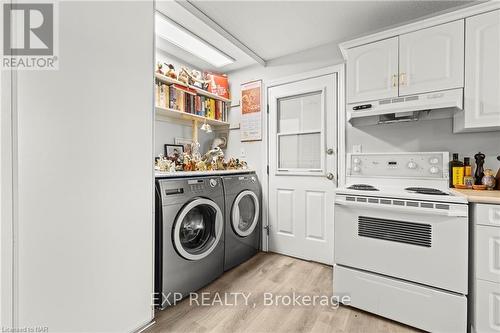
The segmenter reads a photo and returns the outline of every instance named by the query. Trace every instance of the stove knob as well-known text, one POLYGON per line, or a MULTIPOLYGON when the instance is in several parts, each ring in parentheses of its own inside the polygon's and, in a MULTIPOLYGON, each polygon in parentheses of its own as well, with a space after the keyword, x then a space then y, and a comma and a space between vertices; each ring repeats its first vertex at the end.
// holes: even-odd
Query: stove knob
POLYGON ((361 163, 361 160, 358 158, 354 158, 353 161, 353 163, 357 165, 361 163))
POLYGON ((415 169, 417 168, 417 164, 413 161, 409 161, 411 162, 408 162, 407 167, 410 169, 415 169))
POLYGON ((354 166, 353 169, 354 172, 360 172, 361 170, 362 169, 358 166, 354 166))
POLYGON ((211 187, 215 187, 217 184, 217 180, 215 179, 210 179, 210 185, 211 187))
POLYGON ((438 167, 434 166, 432 166, 429 170, 430 173, 432 174, 436 174, 440 172, 440 169, 438 167))
POLYGON ((439 159, 435 157, 434 157, 429 160, 430 164, 437 164, 439 161, 439 159))

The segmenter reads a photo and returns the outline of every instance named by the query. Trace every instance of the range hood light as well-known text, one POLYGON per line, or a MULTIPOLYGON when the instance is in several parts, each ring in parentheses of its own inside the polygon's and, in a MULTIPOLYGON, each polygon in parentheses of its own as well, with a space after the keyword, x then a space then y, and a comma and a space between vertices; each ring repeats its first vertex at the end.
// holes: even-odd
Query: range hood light
POLYGON ((155 19, 155 30, 156 36, 161 38, 192 54, 217 67, 222 67, 234 63, 234 59, 231 58, 203 40, 169 19, 161 13, 156 12, 155 19))

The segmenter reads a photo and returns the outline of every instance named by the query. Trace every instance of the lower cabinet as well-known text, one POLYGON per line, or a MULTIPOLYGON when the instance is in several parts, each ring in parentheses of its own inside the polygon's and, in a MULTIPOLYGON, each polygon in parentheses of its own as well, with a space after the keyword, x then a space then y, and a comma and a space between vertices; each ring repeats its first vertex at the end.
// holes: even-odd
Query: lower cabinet
POLYGON ((472 227, 473 237, 472 273, 471 279, 472 285, 470 298, 471 304, 470 308, 472 312, 471 316, 473 329, 472 332, 483 333, 500 333, 500 218, 499 220, 500 205, 482 204, 474 204, 472 207, 473 229, 472 227))
POLYGON ((500 284, 495 283, 478 279, 477 278, 475 285, 475 302, 473 324, 476 333, 496 332, 500 332, 500 284))

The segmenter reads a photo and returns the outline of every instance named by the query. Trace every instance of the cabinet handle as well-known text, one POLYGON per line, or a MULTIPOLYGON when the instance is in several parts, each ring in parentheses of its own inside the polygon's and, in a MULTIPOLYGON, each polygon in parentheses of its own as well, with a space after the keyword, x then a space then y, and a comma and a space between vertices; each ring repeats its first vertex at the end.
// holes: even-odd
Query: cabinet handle
POLYGON ((397 87, 397 80, 398 76, 397 74, 393 74, 392 77, 392 87, 397 87))
POLYGON ((406 84, 406 73, 400 73, 399 78, 400 76, 400 78, 399 82, 400 86, 405 86, 406 84))

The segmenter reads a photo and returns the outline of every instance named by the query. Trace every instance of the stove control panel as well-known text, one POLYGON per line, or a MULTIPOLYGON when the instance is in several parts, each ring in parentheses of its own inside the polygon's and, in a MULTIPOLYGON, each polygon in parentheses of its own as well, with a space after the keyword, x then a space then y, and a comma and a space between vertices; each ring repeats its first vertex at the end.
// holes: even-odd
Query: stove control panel
POLYGON ((416 153, 376 153, 348 154, 348 176, 386 177, 397 177, 428 178, 443 179, 448 178, 448 172, 449 152, 418 152, 416 153))

